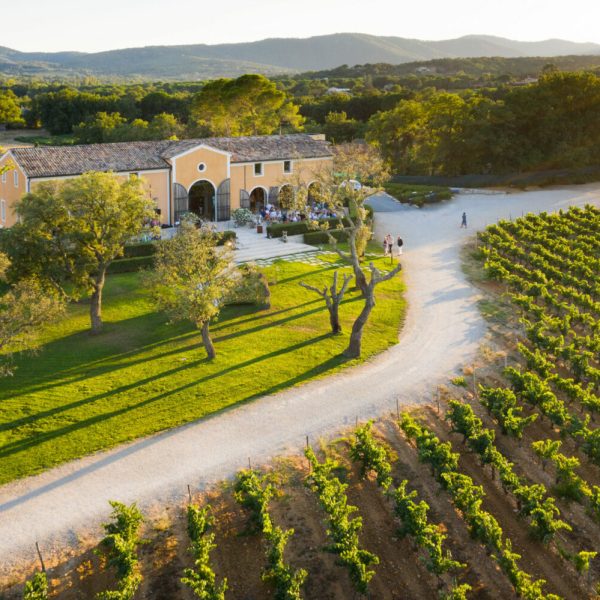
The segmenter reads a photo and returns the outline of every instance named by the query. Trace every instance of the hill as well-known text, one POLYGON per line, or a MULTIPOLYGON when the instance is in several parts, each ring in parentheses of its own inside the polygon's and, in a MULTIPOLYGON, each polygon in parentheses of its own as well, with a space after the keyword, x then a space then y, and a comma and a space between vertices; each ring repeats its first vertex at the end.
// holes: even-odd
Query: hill
POLYGON ((38 52, 22 52, 0 46, 0 73, 15 75, 37 75, 41 76, 84 75, 123 77, 147 79, 199 79, 224 76, 236 76, 248 72, 258 72, 270 75, 278 73, 323 70, 345 64, 386 63, 395 64, 444 58, 548 56, 600 54, 600 44, 578 43, 558 39, 535 42, 522 42, 492 36, 472 35, 450 40, 430 41, 396 37, 386 37, 355 33, 341 33, 307 38, 274 38, 245 43, 210 45, 202 44, 179 46, 152 46, 91 53, 69 52, 48 53, 38 52))

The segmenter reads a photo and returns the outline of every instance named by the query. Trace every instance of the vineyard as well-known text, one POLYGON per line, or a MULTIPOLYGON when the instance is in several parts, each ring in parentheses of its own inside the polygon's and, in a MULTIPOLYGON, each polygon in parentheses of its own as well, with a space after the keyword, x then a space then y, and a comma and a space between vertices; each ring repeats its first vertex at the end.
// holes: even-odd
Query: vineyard
POLYGON ((503 339, 506 360, 483 359, 476 373, 468 369, 441 390, 438 405, 386 415, 376 422, 359 423, 342 438, 327 443, 309 439, 303 456, 281 459, 267 469, 242 469, 233 481, 187 499, 186 506, 170 506, 144 518, 136 507, 114 503, 110 522, 105 525, 105 537, 97 548, 31 577, 25 588, 14 585, 5 598, 126 599, 301 599, 404 598, 461 600, 469 598, 578 599, 600 595, 600 331, 600 210, 588 207, 555 214, 530 215, 490 226, 478 236, 476 255, 487 280, 491 301, 507 302, 515 325, 509 343, 503 339))

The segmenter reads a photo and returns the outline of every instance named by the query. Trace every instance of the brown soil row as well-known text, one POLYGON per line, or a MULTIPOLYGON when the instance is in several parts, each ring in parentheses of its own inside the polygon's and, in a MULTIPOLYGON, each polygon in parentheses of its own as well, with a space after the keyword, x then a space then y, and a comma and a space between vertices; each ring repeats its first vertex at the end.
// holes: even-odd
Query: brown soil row
MULTIPOLYGON (((361 545, 381 558, 370 585, 370 599, 435 599, 450 579, 439 580, 425 569, 420 553, 410 538, 399 538, 391 504, 372 479, 361 481, 355 467, 349 462, 347 441, 330 444, 328 452, 337 456, 346 468, 349 502, 358 507, 363 523, 361 545)), ((295 532, 286 549, 286 560, 296 568, 304 568, 310 573, 302 593, 307 600, 343 600, 357 598, 347 572, 326 549, 327 543, 325 516, 315 496, 306 486, 307 464, 303 459, 289 459, 276 465, 274 472, 281 494, 270 503, 274 522, 284 528, 294 528, 295 532)), ((430 507, 429 521, 441 524, 448 536, 445 544, 456 559, 468 565, 458 573, 458 580, 474 587, 470 597, 480 599, 515 598, 511 585, 482 545, 470 538, 466 524, 430 473, 428 466, 418 463, 416 451, 406 442, 393 420, 382 420, 376 430, 399 458, 394 462, 393 475, 395 482, 407 479, 409 484, 430 507)), ((547 579, 547 590, 569 599, 591 597, 590 588, 554 550, 530 538, 525 521, 517 517, 514 503, 479 465, 477 457, 465 451, 459 436, 452 434, 431 408, 418 413, 442 440, 450 440, 461 454, 460 467, 487 491, 484 507, 496 517, 517 552, 523 555, 520 566, 534 577, 547 579)), ((236 600, 256 600, 273 597, 273 591, 259 578, 265 563, 265 546, 261 535, 247 533, 247 513, 234 501, 230 484, 224 485, 195 500, 211 504, 216 522, 215 529, 217 548, 211 555, 218 580, 227 576, 229 589, 226 597, 236 600)), ((140 548, 141 569, 144 580, 136 598, 156 600, 193 599, 192 594, 180 582, 184 568, 192 566, 188 546, 184 505, 171 507, 149 517, 144 534, 145 542, 140 548)), ((55 597, 67 600, 92 599, 97 592, 112 586, 113 580, 102 567, 100 558, 90 551, 50 572, 55 597)), ((580 508, 561 505, 566 519, 574 525, 576 533, 565 538, 566 547, 574 549, 579 544, 588 550, 598 538, 599 527, 580 508)), ((550 486, 550 475, 542 471, 524 447, 498 436, 499 448, 518 464, 519 473, 524 470, 550 486)), ((7 600, 20 597, 15 589, 6 593, 7 600)))

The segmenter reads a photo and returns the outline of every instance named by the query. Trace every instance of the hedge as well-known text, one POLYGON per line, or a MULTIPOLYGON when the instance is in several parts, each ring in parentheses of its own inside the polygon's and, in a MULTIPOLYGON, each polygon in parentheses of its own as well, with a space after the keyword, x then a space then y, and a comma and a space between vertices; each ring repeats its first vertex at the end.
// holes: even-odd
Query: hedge
POLYGON ((123 258, 127 258, 146 257, 154 255, 156 252, 156 242, 142 242, 144 243, 139 243, 125 246, 124 251, 123 258))
MULTIPOLYGON (((282 237, 283 231, 287 231, 288 236, 298 235, 310 232, 309 221, 298 221, 300 222, 278 223, 272 224, 267 226, 267 237, 276 238, 282 237)), ((341 223, 341 218, 330 218, 319 220, 319 223, 328 223, 331 230, 341 223)), ((348 219, 344 219, 344 224, 349 225, 348 219)))
POLYGON ((323 231, 313 231, 304 234, 304 244, 315 245, 327 244, 330 242, 328 234, 331 234, 337 241, 346 241, 348 238, 348 234, 346 230, 334 229, 335 230, 323 231))
POLYGON ((120 273, 133 272, 148 267, 152 267, 154 264, 154 256, 137 256, 135 257, 118 259, 111 262, 106 272, 111 274, 120 273))

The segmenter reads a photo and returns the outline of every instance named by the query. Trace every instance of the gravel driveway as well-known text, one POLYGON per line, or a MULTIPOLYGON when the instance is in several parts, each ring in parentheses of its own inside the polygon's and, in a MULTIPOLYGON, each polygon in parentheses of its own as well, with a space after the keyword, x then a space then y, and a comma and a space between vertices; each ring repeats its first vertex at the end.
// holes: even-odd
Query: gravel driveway
POLYGON ((35 559, 35 540, 39 541, 47 560, 60 548, 76 542, 77 535, 91 531, 109 514, 108 500, 137 501, 145 508, 155 502, 181 501, 187 495, 186 484, 195 488, 228 476, 247 465, 250 456, 254 466, 282 453, 299 452, 308 434, 312 440, 350 424, 394 408, 397 398, 401 404, 425 402, 437 382, 446 382, 450 375, 472 360, 485 333, 485 325, 476 309, 476 291, 467 283, 461 271, 459 252, 462 242, 476 230, 500 218, 520 216, 522 211, 552 210, 588 203, 600 204, 600 184, 507 195, 462 194, 441 205, 420 209, 408 208, 381 197, 376 204, 386 211, 376 213, 376 237, 382 240, 384 233, 401 234, 405 242, 403 260, 409 308, 399 344, 358 368, 234 408, 210 418, 63 465, 48 472, 0 487, 0 578, 7 575, 18 561, 35 559), (468 212, 469 229, 459 228, 462 211, 468 212))

